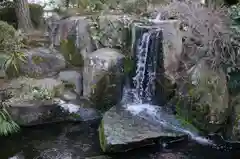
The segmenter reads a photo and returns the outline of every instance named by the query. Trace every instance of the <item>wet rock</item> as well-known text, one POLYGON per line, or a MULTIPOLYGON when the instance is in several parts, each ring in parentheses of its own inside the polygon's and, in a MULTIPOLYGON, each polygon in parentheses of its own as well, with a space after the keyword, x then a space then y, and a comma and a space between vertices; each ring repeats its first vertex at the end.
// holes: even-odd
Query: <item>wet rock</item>
POLYGON ((22 63, 20 67, 20 73, 21 71, 24 75, 28 75, 29 77, 33 77, 40 76, 48 74, 52 72, 60 71, 60 70, 65 68, 66 67, 66 63, 65 60, 61 54, 55 50, 56 51, 51 51, 51 50, 46 48, 40 47, 41 48, 36 48, 29 50, 25 50, 24 52, 26 56, 27 59, 26 62, 22 63))
POLYGON ((160 107, 156 106, 149 106, 147 105, 139 109, 138 105, 133 105, 126 109, 115 107, 112 108, 104 114, 101 124, 99 128, 99 135, 100 143, 101 147, 104 152, 122 152, 136 148, 142 147, 155 144, 156 141, 165 142, 174 141, 178 141, 186 135, 185 133, 180 131, 181 129, 185 129, 190 131, 194 133, 198 133, 198 131, 189 125, 185 125, 175 118, 174 115, 168 114, 160 107), (176 129, 177 126, 180 129, 176 129))
POLYGON ((122 90, 123 79, 122 66, 122 61, 124 57, 119 51, 113 49, 107 48, 102 48, 88 55, 88 56, 85 61, 84 69, 83 74, 83 96, 90 99, 95 105, 98 108, 104 110, 116 104, 121 100, 122 90))
POLYGON ((82 77, 80 73, 76 71, 72 70, 67 70, 69 71, 61 71, 58 76, 58 79, 62 81, 66 84, 70 86, 72 85, 73 88, 77 94, 81 95, 82 93, 82 77))
POLYGON ((66 102, 59 99, 56 102, 63 110, 69 114, 66 118, 67 121, 71 121, 75 122, 86 121, 96 120, 100 118, 101 117, 99 112, 96 109, 92 108, 92 104, 89 102, 85 100, 81 99, 76 102, 66 102))
POLYGON ((157 158, 162 159, 182 159, 186 157, 187 156, 182 155, 184 154, 178 153, 162 153, 161 155, 160 153, 158 157, 157 155, 157 158))

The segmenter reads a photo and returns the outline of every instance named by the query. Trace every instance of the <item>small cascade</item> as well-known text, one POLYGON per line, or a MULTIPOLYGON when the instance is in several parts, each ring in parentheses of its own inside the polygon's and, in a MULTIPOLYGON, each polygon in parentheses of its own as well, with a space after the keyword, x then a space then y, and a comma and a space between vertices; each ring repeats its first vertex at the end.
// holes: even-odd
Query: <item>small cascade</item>
MULTIPOLYGON (((132 102, 141 104, 144 103, 152 103, 154 99, 156 92, 155 83, 158 64, 158 60, 156 54, 162 54, 155 48, 157 47, 156 43, 159 42, 158 38, 161 37, 162 31, 158 29, 152 29, 148 31, 146 31, 137 39, 136 40, 135 49, 135 53, 136 67, 135 74, 132 79, 133 85, 133 89, 131 89, 130 93, 133 99, 132 102)), ((129 88, 128 90, 127 89, 129 95, 129 88)))

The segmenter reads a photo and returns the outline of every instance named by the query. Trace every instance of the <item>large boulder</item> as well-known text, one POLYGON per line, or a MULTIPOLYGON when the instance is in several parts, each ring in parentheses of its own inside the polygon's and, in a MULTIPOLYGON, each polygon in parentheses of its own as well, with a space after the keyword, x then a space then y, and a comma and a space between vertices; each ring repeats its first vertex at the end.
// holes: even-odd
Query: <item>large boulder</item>
POLYGON ((184 136, 189 134, 179 131, 185 129, 190 131, 194 134, 198 134, 198 131, 192 127, 191 127, 186 124, 182 128, 182 123, 175 118, 174 115, 168 114, 160 106, 147 105, 129 105, 125 108, 121 107, 113 107, 108 111, 104 115, 101 124, 99 128, 99 133, 100 143, 101 147, 104 152, 121 152, 144 146, 149 145, 155 144, 155 141, 167 142, 171 142, 178 141, 184 138, 184 136))
POLYGON ((40 48, 36 48, 28 50, 23 51, 25 56, 26 56, 26 60, 25 62, 21 62, 19 70, 23 75, 28 75, 29 77, 33 77, 46 75, 55 72, 57 72, 66 67, 66 63, 64 57, 58 52, 56 50, 54 51, 51 50, 43 47, 38 47, 40 48))
POLYGON ((90 98, 93 103, 99 108, 103 110, 108 108, 118 103, 121 99, 122 92, 123 76, 122 61, 124 57, 119 51, 113 49, 107 48, 102 48, 88 55, 85 61, 83 75, 83 96, 87 98, 90 98))
POLYGON ((214 133, 220 131, 225 127, 232 110, 231 105, 229 105, 229 96, 228 92, 226 76, 224 72, 220 69, 216 70, 211 69, 204 61, 201 61, 196 65, 189 71, 190 79, 192 83, 184 82, 178 82, 178 92, 176 98, 172 101, 175 103, 178 114, 186 119, 187 119, 200 129, 209 133, 214 133))

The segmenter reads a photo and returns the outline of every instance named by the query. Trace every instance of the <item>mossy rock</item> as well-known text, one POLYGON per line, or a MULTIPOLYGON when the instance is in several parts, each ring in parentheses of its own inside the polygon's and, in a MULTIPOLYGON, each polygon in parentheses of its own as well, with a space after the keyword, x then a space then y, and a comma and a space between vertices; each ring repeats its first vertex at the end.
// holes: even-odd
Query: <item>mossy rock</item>
POLYGON ((93 90, 92 94, 90 98, 91 101, 96 104, 96 108, 103 112, 107 110, 117 103, 119 103, 122 92, 121 93, 122 88, 119 88, 122 86, 123 76, 120 76, 115 73, 111 72, 108 74, 104 75, 104 77, 99 80, 95 87, 93 84, 93 90))
POLYGON ((41 100, 41 101, 54 99, 52 98, 56 97, 60 97, 64 90, 64 86, 61 81, 56 80, 51 78, 37 79, 30 78, 24 77, 19 77, 19 78, 11 80, 6 87, 11 94, 12 96, 7 103, 7 104, 12 106, 24 103, 30 103, 33 101, 37 101, 41 100))
POLYGON ((211 116, 214 109, 203 97, 197 97, 193 95, 190 93, 191 94, 187 94, 183 95, 177 94, 171 99, 170 104, 176 107, 176 111, 179 118, 187 122, 192 124, 198 128, 202 131, 208 133, 215 133, 221 131, 226 125, 227 120, 228 116, 229 113, 227 109, 222 111, 223 112, 219 111, 216 117, 217 118, 222 117, 220 121, 215 122, 211 122, 211 116))
POLYGON ((99 134, 99 140, 101 148, 104 152, 107 150, 105 149, 106 147, 106 141, 104 133, 104 125, 103 120, 102 120, 98 130, 99 134))
MULTIPOLYGON (((101 148, 104 152, 125 152, 133 149, 155 144, 159 142, 169 143, 182 141, 188 135, 186 132, 190 132, 193 134, 200 135, 198 130, 195 127, 188 123, 184 123, 176 118, 175 116, 164 111, 161 107, 152 105, 146 105, 149 109, 157 112, 155 117, 149 118, 149 120, 141 118, 140 119, 138 115, 134 115, 125 109, 118 106, 115 106, 108 110, 104 115, 101 123, 99 127, 99 140, 101 148), (176 127, 179 127, 180 129, 176 131, 176 127), (178 131, 182 129, 186 130, 188 131, 178 131)), ((146 117, 150 115, 143 109, 139 112, 141 116, 146 117)), ((129 105, 129 107, 141 107, 141 105, 129 105)), ((131 109, 132 110, 136 108, 131 109)))

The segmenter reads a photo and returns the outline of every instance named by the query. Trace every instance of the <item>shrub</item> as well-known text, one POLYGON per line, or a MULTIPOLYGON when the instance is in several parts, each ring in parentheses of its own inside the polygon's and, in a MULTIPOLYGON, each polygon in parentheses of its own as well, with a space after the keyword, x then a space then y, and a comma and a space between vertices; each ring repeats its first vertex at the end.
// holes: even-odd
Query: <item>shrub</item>
POLYGON ((12 51, 15 50, 16 47, 18 47, 18 41, 16 35, 16 31, 13 26, 9 25, 7 22, 1 21, 0 22, 0 42, 1 40, 0 47, 1 53, 7 53, 12 51))
POLYGON ((8 77, 18 76, 20 72, 19 71, 20 64, 24 62, 25 60, 25 54, 21 52, 20 51, 20 50, 22 46, 22 38, 20 32, 16 31, 14 28, 14 27, 3 21, 0 21, 0 41, 1 41, 0 45, 1 63, 1 69, 5 69, 6 73, 7 73, 8 77))
POLYGON ((191 69, 193 65, 197 63, 200 59, 204 59, 213 68, 222 67, 226 71, 229 69, 238 67, 236 60, 238 57, 235 47, 232 42, 232 36, 233 32, 230 27, 231 21, 227 8, 221 7, 215 9, 211 8, 207 8, 200 4, 193 2, 180 2, 174 1, 160 10, 160 16, 162 20, 167 19, 176 19, 180 20, 181 24, 181 30, 183 38, 183 48, 182 57, 180 60, 185 71, 185 72, 191 69))
POLYGON ((7 109, 7 105, 5 104, 5 100, 6 102, 10 97, 11 99, 11 94, 6 90, 1 90, 0 94, 1 98, 0 105, 0 136, 6 136, 10 134, 18 132, 18 131, 20 128, 12 119, 10 114, 8 113, 7 109))
POLYGON ((79 51, 78 50, 75 45, 74 40, 73 38, 69 38, 66 40, 61 41, 60 48, 60 52, 61 52, 68 63, 73 66, 79 66, 79 67, 83 66, 83 58, 79 51))
MULTIPOLYGON (((3 5, 3 6, 0 10, 0 20, 8 22, 9 24, 15 26, 13 27, 17 28, 17 19, 15 11, 13 2, 8 2, 7 4, 3 5)), ((43 15, 43 7, 41 5, 35 4, 29 4, 30 14, 32 22, 34 26, 34 27, 38 28, 41 24, 43 15)))

